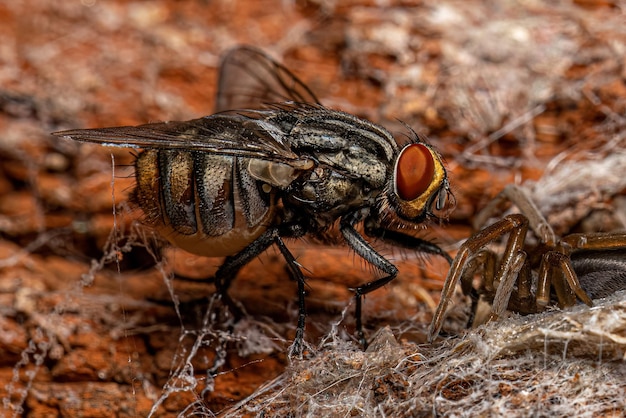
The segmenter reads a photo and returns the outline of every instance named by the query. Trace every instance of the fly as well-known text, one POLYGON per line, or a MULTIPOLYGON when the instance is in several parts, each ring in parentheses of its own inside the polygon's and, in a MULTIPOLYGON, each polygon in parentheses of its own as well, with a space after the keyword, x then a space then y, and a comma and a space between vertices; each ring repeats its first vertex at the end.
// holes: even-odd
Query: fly
POLYGON ((358 255, 381 270, 385 276, 355 288, 356 331, 359 339, 364 343, 361 318, 362 296, 389 283, 399 274, 396 266, 376 251, 354 226, 363 223, 365 235, 405 248, 438 255, 451 262, 449 255, 436 245, 401 231, 437 217, 431 208, 442 209, 451 195, 445 168, 439 153, 411 129, 402 145, 383 127, 349 114, 324 107, 306 85, 284 67, 259 50, 248 47, 239 47, 229 52, 221 64, 215 114, 190 121, 175 121, 132 126, 62 131, 53 135, 105 145, 144 149, 136 159, 136 185, 130 200, 144 212, 144 222, 160 231, 172 244, 192 253, 209 257, 226 256, 215 276, 216 287, 227 305, 235 306, 226 291, 241 268, 272 245, 277 245, 298 285, 299 316, 292 354, 302 353, 305 322, 305 276, 282 239, 312 235, 320 238, 337 223, 344 240, 358 255))

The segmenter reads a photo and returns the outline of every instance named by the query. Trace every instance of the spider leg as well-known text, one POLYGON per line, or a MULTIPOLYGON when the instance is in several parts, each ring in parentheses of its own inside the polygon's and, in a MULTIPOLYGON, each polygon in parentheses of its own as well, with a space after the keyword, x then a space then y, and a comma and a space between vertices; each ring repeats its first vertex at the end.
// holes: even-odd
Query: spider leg
POLYGON ((553 280, 560 306, 572 306, 575 302, 572 292, 583 302, 589 306, 593 305, 591 299, 582 287, 571 262, 571 254, 576 251, 585 250, 598 250, 609 251, 623 248, 626 243, 626 233, 618 232, 619 233, 572 234, 562 238, 555 250, 546 253, 542 258, 539 274, 538 287, 536 300, 538 309, 542 311, 549 302, 551 281, 553 280), (562 276, 554 273, 555 269, 562 272, 562 276), (565 282, 571 291, 566 288, 565 282))
POLYGON ((571 234, 561 239, 560 246, 564 247, 564 251, 567 255, 576 250, 601 250, 622 249, 626 244, 626 232, 617 232, 613 233, 590 233, 586 234, 582 233, 578 234, 571 234))
POLYGON ((478 232, 465 241, 454 259, 443 286, 441 298, 434 315, 428 333, 428 339, 432 342, 441 329, 447 307, 452 297, 455 287, 467 266, 468 259, 486 245, 506 234, 511 234, 507 243, 507 247, 497 278, 500 282, 509 270, 511 265, 516 265, 520 256, 518 255, 528 229, 528 221, 525 216, 518 214, 512 214, 478 232))
POLYGON ((538 278, 536 298, 537 311, 543 311, 550 301, 550 290, 552 285, 555 288, 559 302, 563 306, 572 306, 575 302, 571 292, 567 292, 562 275, 560 278, 556 273, 556 268, 561 267, 563 273, 567 278, 568 272, 570 277, 567 281, 570 285, 570 289, 575 291, 576 285, 583 293, 583 301, 591 303, 588 297, 580 287, 580 285, 566 255, 557 251, 550 251, 542 256, 538 278))
POLYGON ((516 227, 511 227, 504 254, 495 280, 498 285, 491 310, 490 321, 498 318, 507 307, 515 282, 522 267, 526 259, 526 254, 523 250, 524 243, 528 228, 528 220, 524 217, 524 222, 522 222, 516 227))
MULTIPOLYGON (((523 304, 533 298, 532 291, 532 275, 528 263, 524 263, 518 275, 519 276, 518 283, 518 293, 517 291, 518 298, 523 304)), ((529 306, 529 313, 536 311, 529 306)))
POLYGON ((460 279, 461 287, 464 295, 469 295, 471 300, 471 305, 470 312, 467 323, 467 328, 471 328, 476 321, 481 294, 486 294, 490 295, 494 294, 494 279, 496 271, 496 257, 495 253, 489 250, 479 250, 468 262, 467 266, 463 272, 460 279), (482 270, 478 290, 474 288, 474 277, 477 272, 482 270))
POLYGON ((462 291, 465 295, 469 295, 473 288, 473 280, 474 276, 478 271, 482 271, 481 278, 480 288, 487 293, 492 293, 495 291, 494 284, 496 269, 496 254, 489 250, 480 250, 472 257, 470 259, 460 279, 462 291))
POLYGON ((517 248, 509 262, 500 269, 502 276, 495 295, 489 319, 488 321, 494 321, 498 319, 506 309, 508 306, 515 282, 518 277, 520 271, 526 260, 526 253, 519 248, 517 248))
POLYGON ((474 217, 473 228, 478 231, 487 221, 491 217, 499 211, 499 207, 507 200, 517 206, 520 212, 526 216, 530 227, 540 240, 547 245, 552 246, 556 244, 556 235, 552 228, 523 188, 516 185, 508 185, 474 217))

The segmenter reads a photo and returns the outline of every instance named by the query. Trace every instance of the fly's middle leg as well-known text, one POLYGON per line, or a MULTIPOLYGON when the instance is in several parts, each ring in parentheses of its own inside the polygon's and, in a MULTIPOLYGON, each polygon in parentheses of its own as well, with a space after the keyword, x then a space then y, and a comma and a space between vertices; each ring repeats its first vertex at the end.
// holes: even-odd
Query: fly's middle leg
POLYGON ((304 349, 304 333, 306 317, 306 313, 305 298, 306 294, 305 285, 305 278, 295 258, 285 245, 283 241, 280 237, 277 237, 275 241, 287 263, 288 268, 292 277, 297 281, 298 287, 298 319, 295 338, 290 350, 290 356, 294 356, 301 357, 304 349))
POLYGON ((272 245, 276 244, 286 261, 291 276, 298 282, 298 319, 295 338, 290 351, 290 356, 301 356, 304 345, 303 341, 306 315, 305 304, 305 278, 295 258, 283 242, 281 235, 292 237, 301 236, 305 233, 296 226, 285 226, 281 228, 269 229, 252 243, 235 255, 227 257, 216 273, 215 278, 216 288, 224 303, 238 319, 243 315, 242 310, 228 294, 228 290, 240 269, 258 256, 272 245))

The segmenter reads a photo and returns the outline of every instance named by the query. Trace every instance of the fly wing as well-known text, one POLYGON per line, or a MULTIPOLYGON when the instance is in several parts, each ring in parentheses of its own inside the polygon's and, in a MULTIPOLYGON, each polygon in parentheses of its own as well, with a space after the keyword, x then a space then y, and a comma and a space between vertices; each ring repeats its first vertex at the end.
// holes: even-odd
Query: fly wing
POLYGON ((196 151, 228 156, 255 158, 284 163, 298 169, 311 166, 310 160, 293 152, 285 138, 285 133, 276 125, 268 121, 266 117, 273 110, 259 111, 226 112, 188 121, 172 121, 133 126, 70 130, 52 133, 53 135, 85 142, 97 143, 102 145, 132 148, 196 151))
POLYGON ((259 50, 248 46, 242 46, 229 51, 222 61, 219 74, 219 82, 216 103, 216 112, 238 109, 256 109, 265 108, 269 104, 288 102, 320 104, 317 98, 306 85, 287 69, 259 50))
POLYGON ((52 135, 109 146, 135 148, 198 151, 219 155, 254 158, 286 164, 298 170, 311 168, 312 160, 294 153, 281 126, 271 121, 277 112, 306 112, 321 106, 318 100, 308 87, 287 69, 259 50, 251 47, 239 47, 230 51, 223 60, 220 70, 216 107, 219 113, 201 118, 182 122, 174 121, 131 126, 61 131, 52 135))

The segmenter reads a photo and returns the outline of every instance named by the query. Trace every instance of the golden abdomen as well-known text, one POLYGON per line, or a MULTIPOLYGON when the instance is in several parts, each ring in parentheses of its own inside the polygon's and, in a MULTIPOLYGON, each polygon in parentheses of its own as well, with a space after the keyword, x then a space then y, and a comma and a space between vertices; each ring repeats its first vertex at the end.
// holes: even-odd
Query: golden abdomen
POLYGON ((249 245, 273 224, 276 208, 276 198, 273 190, 252 177, 247 169, 249 158, 223 156, 203 152, 171 150, 146 150, 139 155, 136 162, 136 176, 137 184, 132 196, 132 202, 143 211, 145 222, 158 230, 174 245, 194 254, 211 257, 234 255, 249 245))

